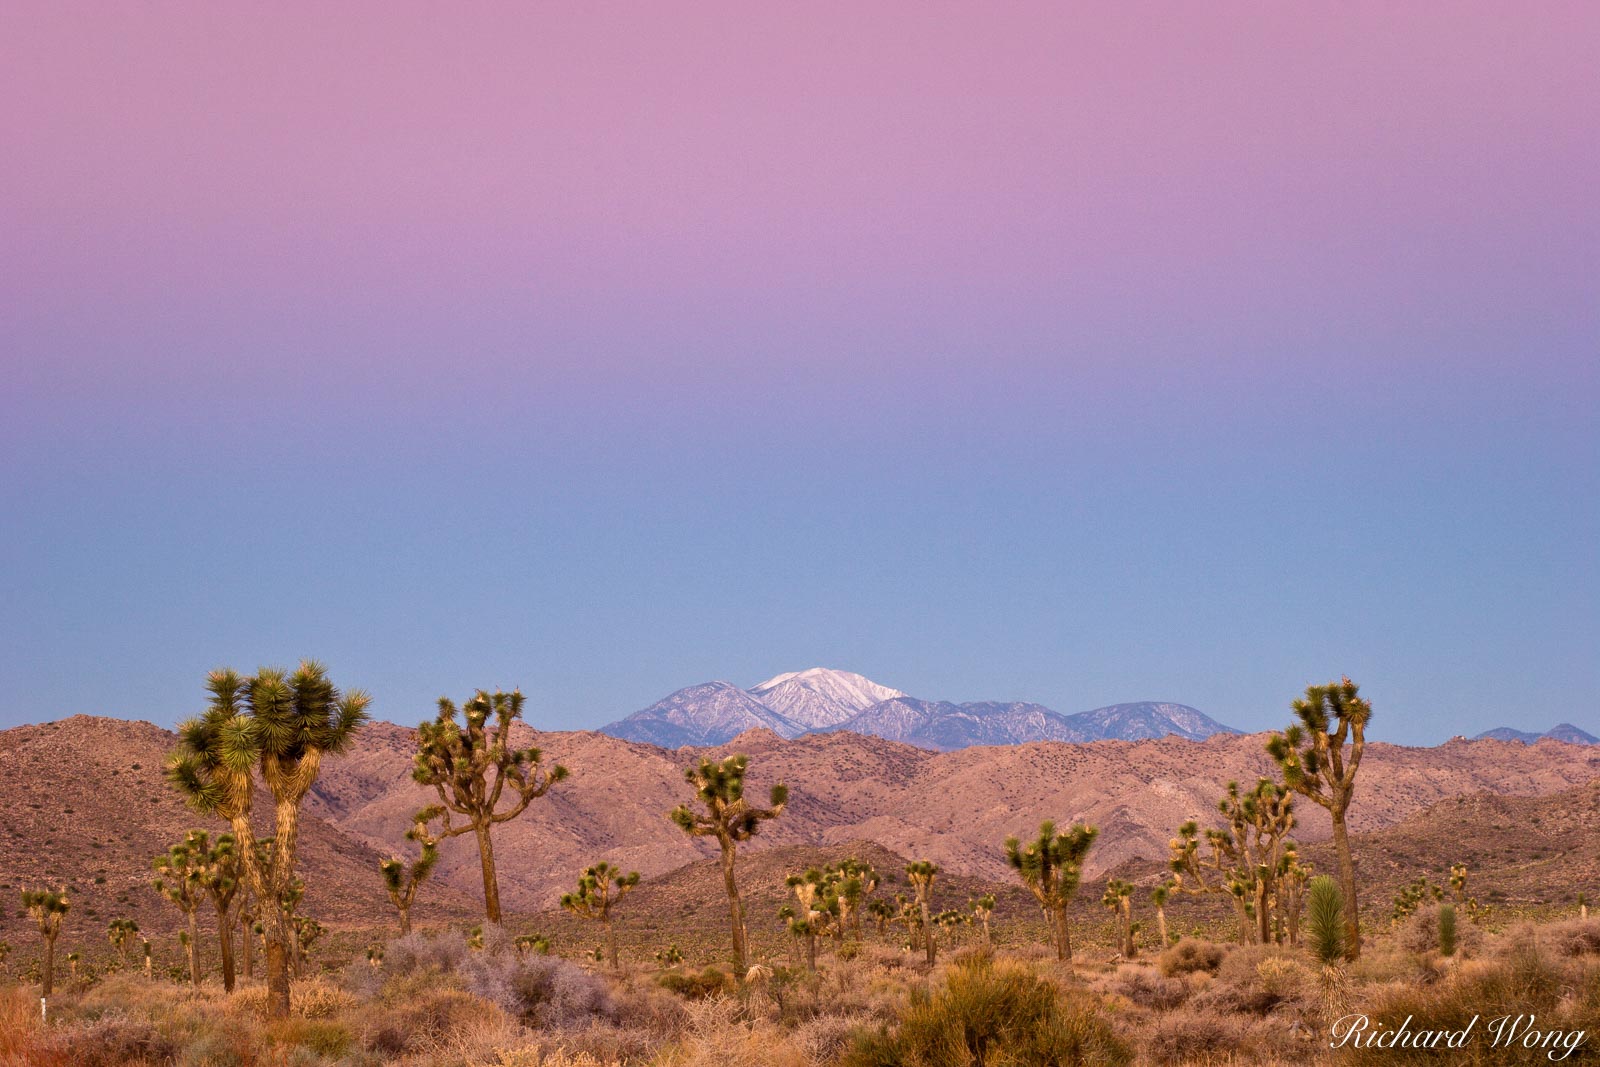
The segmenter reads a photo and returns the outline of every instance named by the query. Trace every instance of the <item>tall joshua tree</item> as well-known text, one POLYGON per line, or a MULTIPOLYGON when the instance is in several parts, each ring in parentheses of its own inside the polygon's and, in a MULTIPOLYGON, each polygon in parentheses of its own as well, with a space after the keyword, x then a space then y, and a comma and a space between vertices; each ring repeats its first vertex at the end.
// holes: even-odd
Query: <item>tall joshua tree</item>
POLYGON ((191 981, 197 988, 201 982, 199 956, 197 912, 206 895, 204 881, 205 854, 209 847, 209 835, 200 830, 191 830, 182 841, 154 859, 153 866, 158 875, 152 886, 183 914, 187 928, 184 942, 191 981))
POLYGON ((260 905, 265 945, 268 1015, 277 1019, 289 1016, 290 951, 291 935, 288 918, 276 904, 293 881, 300 805, 316 780, 323 758, 345 752, 368 713, 371 698, 360 690, 338 691, 320 663, 304 661, 295 672, 266 667, 250 678, 228 669, 213 672, 206 683, 211 698, 205 713, 180 727, 180 745, 168 762, 167 777, 197 811, 222 818, 231 825, 249 891, 260 905), (249 815, 258 780, 272 796, 275 818, 273 848, 259 851, 249 815))
POLYGON ((541 768, 542 752, 536 747, 514 749, 510 737, 513 723, 522 717, 525 696, 519 691, 490 693, 481 689, 459 709, 463 722, 457 722, 458 709, 448 698, 439 699, 436 719, 419 726, 413 777, 418 783, 436 789, 444 828, 436 835, 441 839, 472 832, 476 837, 483 876, 486 916, 491 923, 501 923, 501 910, 491 834, 493 826, 513 819, 569 773, 559 763, 546 771, 541 768), (451 826, 451 813, 463 817, 466 822, 451 826), (500 808, 503 797, 509 806, 500 808))
POLYGON ((1079 887, 1083 864, 1098 834, 1097 828, 1083 824, 1073 824, 1066 833, 1058 833, 1055 822, 1048 820, 1041 823, 1037 838, 1024 845, 1016 837, 1008 838, 1005 844, 1007 860, 1039 902, 1050 921, 1059 961, 1070 961, 1073 954, 1067 910, 1079 887))
POLYGON ((985 945, 993 946, 993 941, 990 926, 990 920, 996 905, 995 897, 991 894, 985 894, 970 901, 970 907, 973 918, 980 924, 985 945))
POLYGON ((787 802, 788 788, 780 783, 771 788, 768 808, 752 806, 744 797, 744 782, 748 767, 748 755, 737 754, 717 763, 703 758, 698 766, 686 769, 685 780, 696 789, 696 800, 704 810, 699 811, 682 804, 668 813, 671 820, 690 836, 714 837, 720 848, 725 891, 728 897, 733 946, 733 960, 738 974, 743 975, 749 965, 744 913, 738 887, 735 866, 738 844, 758 833, 762 823, 777 818, 787 802))
POLYGON ((139 930, 138 924, 134 920, 126 918, 112 919, 108 926, 108 940, 117 952, 122 965, 126 966, 130 949, 139 930))
POLYGON ((201 883, 216 912, 223 979, 225 991, 231 993, 235 989, 236 978, 233 930, 235 919, 235 901, 240 897, 243 877, 243 865, 235 837, 228 832, 219 835, 201 855, 201 883))
POLYGON ((586 869, 579 878, 576 891, 564 895, 560 900, 561 907, 581 917, 600 922, 603 928, 610 965, 613 970, 619 970, 619 954, 611 913, 613 907, 638 885, 641 877, 638 871, 625 873, 603 861, 586 869))
POLYGON ((928 965, 932 967, 936 963, 937 943, 931 907, 932 887, 939 872, 938 866, 930 861, 916 861, 907 865, 906 872, 913 891, 928 965))
POLYGON ((1286 786, 1330 811, 1344 918, 1343 952, 1349 961, 1359 958, 1361 945, 1355 875, 1347 827, 1347 815, 1364 749, 1366 728, 1373 712, 1370 703, 1359 696, 1359 687, 1347 677, 1338 682, 1308 687, 1304 697, 1293 702, 1292 708, 1299 721, 1269 739, 1266 749, 1281 769, 1286 786))
POLYGON ((27 912, 35 921, 45 945, 45 949, 41 971, 41 997, 50 997, 53 993, 55 943, 63 921, 71 906, 65 889, 59 891, 41 890, 24 890, 21 895, 22 903, 27 912))
POLYGON ((1152 891, 1151 900, 1155 910, 1157 925, 1157 930, 1160 946, 1164 949, 1169 944, 1168 928, 1165 912, 1165 907, 1170 897, 1173 887, 1172 883, 1164 883, 1156 886, 1152 891))
POLYGON ((1109 880, 1102 897, 1102 904, 1112 911, 1117 921, 1119 934, 1119 952, 1126 959, 1132 959, 1136 953, 1134 938, 1134 923, 1132 917, 1132 895, 1134 886, 1127 881, 1113 878, 1109 880))
POLYGON ((389 897, 399 913, 400 932, 403 937, 411 932, 410 911, 418 888, 431 874, 438 861, 437 839, 429 833, 428 823, 440 813, 436 806, 421 810, 413 816, 413 825, 404 837, 420 846, 420 855, 408 864, 399 858, 392 857, 380 863, 380 869, 389 897))

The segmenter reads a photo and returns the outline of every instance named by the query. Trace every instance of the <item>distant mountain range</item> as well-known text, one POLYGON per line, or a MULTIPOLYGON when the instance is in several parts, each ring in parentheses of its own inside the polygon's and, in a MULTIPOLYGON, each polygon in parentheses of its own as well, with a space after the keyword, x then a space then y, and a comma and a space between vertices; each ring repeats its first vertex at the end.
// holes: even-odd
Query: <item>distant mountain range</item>
POLYGON ((1199 741, 1214 735, 1238 732, 1183 704, 1150 702, 1120 704, 1066 716, 1040 704, 1017 702, 949 702, 917 698, 854 673, 824 667, 778 675, 746 690, 721 680, 684 688, 600 731, 611 736, 666 747, 721 745, 748 729, 766 728, 786 739, 810 733, 849 731, 943 751, 978 745, 1005 745, 1039 741, 1142 740, 1173 736, 1199 741))
POLYGON ((1480 740, 1486 739, 1521 742, 1525 744, 1532 744, 1542 739, 1549 739, 1574 744, 1591 745, 1600 744, 1600 739, 1569 723, 1561 723, 1542 734, 1505 727, 1496 728, 1477 735, 1475 739, 1480 740))

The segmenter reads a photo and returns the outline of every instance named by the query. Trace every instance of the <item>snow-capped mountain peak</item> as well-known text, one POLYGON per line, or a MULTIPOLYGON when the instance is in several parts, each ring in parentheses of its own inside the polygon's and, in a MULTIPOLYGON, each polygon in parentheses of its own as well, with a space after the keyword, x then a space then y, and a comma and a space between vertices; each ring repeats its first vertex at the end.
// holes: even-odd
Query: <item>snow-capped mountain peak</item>
POLYGON ((877 683, 859 674, 826 668, 816 667, 804 671, 781 674, 752 687, 749 692, 782 716, 813 730, 838 725, 874 704, 905 696, 903 692, 877 683))

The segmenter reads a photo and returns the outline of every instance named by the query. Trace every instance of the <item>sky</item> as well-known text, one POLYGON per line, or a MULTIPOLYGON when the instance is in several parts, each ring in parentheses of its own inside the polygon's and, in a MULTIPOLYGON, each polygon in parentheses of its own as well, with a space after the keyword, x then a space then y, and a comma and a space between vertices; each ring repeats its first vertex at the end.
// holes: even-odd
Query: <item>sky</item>
POLYGON ((520 685, 539 728, 594 728, 692 683, 832 665, 932 699, 1032 699, 1068 713, 1128 700, 1179 700, 1244 730, 1281 726, 1303 687, 1348 673, 1375 703, 1374 739, 1422 745, 1500 725, 1600 727, 1600 9, 1592 4, 570 4, 110 5, 62 3, 0 9, 0 727, 87 712, 172 723, 200 709, 207 670, 324 659, 338 684, 370 690, 378 717, 417 723, 439 696, 520 685))

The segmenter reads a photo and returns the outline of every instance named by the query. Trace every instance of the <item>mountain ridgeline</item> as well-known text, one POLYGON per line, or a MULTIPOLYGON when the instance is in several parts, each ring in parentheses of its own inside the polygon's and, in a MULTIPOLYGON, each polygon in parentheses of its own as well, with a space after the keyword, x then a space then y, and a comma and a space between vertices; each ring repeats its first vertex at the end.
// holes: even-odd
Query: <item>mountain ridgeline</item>
POLYGON ((681 689, 652 705, 600 730, 610 736, 667 747, 721 745, 748 729, 766 728, 787 739, 810 733, 847 731, 944 751, 979 745, 1005 745, 1041 741, 1142 740, 1173 736, 1194 740, 1238 732, 1183 704, 1152 702, 1124 703, 1067 716, 1037 703, 992 701, 959 703, 918 698, 849 672, 816 667, 805 671, 781 674, 746 690, 722 680, 681 689))

